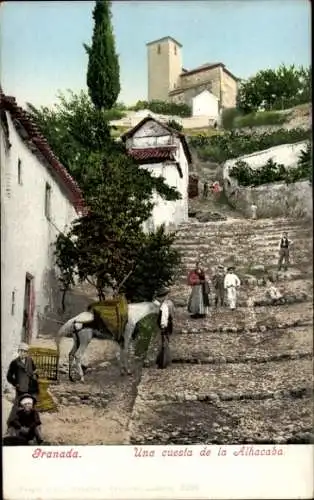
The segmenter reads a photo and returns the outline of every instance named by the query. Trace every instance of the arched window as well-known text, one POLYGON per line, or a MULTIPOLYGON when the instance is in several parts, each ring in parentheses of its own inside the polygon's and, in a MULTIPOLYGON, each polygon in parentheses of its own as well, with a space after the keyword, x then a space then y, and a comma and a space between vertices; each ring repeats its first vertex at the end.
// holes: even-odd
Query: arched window
POLYGON ((174 45, 174 54, 177 55, 177 47, 178 46, 174 45))
POLYGON ((162 45, 158 44, 157 49, 157 53, 160 54, 161 52, 161 46, 162 45))

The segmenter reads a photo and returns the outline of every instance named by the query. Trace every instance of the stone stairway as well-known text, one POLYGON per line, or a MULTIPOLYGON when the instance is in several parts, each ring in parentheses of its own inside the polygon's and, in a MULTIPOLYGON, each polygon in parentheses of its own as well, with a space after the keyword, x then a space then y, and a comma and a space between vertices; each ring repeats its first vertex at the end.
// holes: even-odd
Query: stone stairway
POLYGON ((251 221, 237 219, 208 223, 190 222, 180 227, 176 244, 182 255, 182 269, 172 290, 172 297, 176 304, 175 331, 171 339, 172 365, 166 370, 157 370, 155 363, 160 339, 152 339, 147 355, 129 427, 131 444, 189 444, 306 443, 313 442, 313 421, 312 417, 313 379, 312 373, 313 333, 312 228, 307 222, 280 218, 251 221), (205 319, 191 319, 186 310, 189 288, 186 284, 186 276, 196 260, 200 260, 209 277, 218 263, 234 264, 242 283, 236 311, 210 308, 210 314, 205 319), (284 230, 295 243, 291 256, 291 265, 288 271, 277 273, 278 241, 284 230), (283 294, 282 304, 274 306, 266 299, 265 276, 269 276, 283 294))

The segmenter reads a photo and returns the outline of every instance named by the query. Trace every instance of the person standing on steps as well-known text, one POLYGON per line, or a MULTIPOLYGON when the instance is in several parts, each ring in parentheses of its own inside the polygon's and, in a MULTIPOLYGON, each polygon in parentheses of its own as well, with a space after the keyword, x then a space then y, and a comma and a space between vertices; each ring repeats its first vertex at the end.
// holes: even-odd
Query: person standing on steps
POLYGON ((161 337, 161 348, 157 357, 156 363, 159 368, 163 369, 170 365, 171 361, 171 355, 169 345, 170 340, 170 336, 173 332, 174 308, 174 304, 169 298, 169 289, 163 289, 158 293, 157 297, 157 301, 160 305, 159 313, 158 318, 158 325, 160 329, 161 337))
POLYGON ((7 381, 16 389, 16 399, 26 393, 30 394, 34 397, 37 398, 39 390, 38 383, 38 377, 35 364, 32 358, 28 354, 29 346, 25 343, 20 343, 18 350, 18 357, 11 361, 7 374, 7 381))
POLYGON ((227 273, 224 279, 224 289, 226 290, 227 296, 228 304, 231 310, 235 310, 236 306, 237 296, 237 290, 240 286, 241 284, 240 280, 234 271, 234 267, 229 267, 227 271, 227 273))
POLYGON ((288 237, 288 233, 284 232, 280 241, 279 246, 279 252, 278 269, 278 273, 281 269, 282 265, 284 266, 284 270, 288 271, 287 270, 290 262, 290 249, 293 244, 293 243, 288 237))
POLYGON ((209 182, 205 181, 203 187, 203 199, 207 199, 208 198, 209 188, 208 183, 209 182))
POLYGON ((256 220, 257 218, 257 206, 253 203, 252 202, 251 209, 251 218, 252 220, 256 220))
POLYGON ((224 282, 225 275, 224 266, 222 265, 218 265, 217 271, 213 277, 212 280, 215 292, 215 304, 216 310, 219 306, 223 307, 224 305, 224 295, 225 297, 224 282))
POLYGON ((219 181, 214 181, 211 186, 211 191, 214 199, 217 201, 220 196, 221 190, 222 192, 222 187, 220 185, 219 181))
POLYGON ((191 317, 196 318, 205 317, 208 312, 209 304, 209 295, 210 291, 208 283, 206 279, 205 272, 201 267, 199 262, 196 262, 195 268, 188 274, 188 283, 192 288, 188 303, 188 311, 191 315, 191 317))

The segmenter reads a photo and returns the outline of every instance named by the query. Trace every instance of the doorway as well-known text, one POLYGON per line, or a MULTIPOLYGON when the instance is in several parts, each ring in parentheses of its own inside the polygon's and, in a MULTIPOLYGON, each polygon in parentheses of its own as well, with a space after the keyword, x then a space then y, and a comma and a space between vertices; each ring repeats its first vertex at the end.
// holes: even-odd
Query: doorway
POLYGON ((22 334, 22 341, 30 344, 32 337, 33 316, 34 308, 34 298, 35 300, 34 291, 34 280, 33 276, 26 272, 25 282, 24 301, 23 313, 22 334))

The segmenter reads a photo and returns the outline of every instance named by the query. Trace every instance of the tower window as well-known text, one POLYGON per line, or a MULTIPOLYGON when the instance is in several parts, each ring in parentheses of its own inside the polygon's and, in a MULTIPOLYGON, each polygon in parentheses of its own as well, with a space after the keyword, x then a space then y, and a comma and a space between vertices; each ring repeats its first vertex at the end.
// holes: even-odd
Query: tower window
POLYGON ((177 55, 177 47, 175 44, 174 49, 174 54, 177 55))
POLYGON ((162 45, 158 44, 157 49, 157 53, 160 54, 161 52, 161 46, 162 45))

